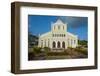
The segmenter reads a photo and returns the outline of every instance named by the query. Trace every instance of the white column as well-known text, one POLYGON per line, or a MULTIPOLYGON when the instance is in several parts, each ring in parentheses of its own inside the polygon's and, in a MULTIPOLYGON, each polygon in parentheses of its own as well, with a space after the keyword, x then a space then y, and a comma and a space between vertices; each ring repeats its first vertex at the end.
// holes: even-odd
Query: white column
POLYGON ((52 50, 52 40, 50 38, 49 42, 49 46, 52 50))
POLYGON ((65 49, 67 49, 68 43, 69 42, 65 41, 65 49))

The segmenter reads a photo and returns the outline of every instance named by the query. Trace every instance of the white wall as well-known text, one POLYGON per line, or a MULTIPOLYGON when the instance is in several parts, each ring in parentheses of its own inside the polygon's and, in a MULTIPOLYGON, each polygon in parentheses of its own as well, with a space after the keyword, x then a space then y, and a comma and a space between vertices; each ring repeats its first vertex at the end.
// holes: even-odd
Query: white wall
MULTIPOLYGON (((10 4, 12 1, 16 1, 14 0, 1 0, 0 5, 0 76, 17 76, 11 73, 10 72, 10 65, 11 55, 10 57, 11 53, 11 47, 10 49, 11 45, 10 45, 11 43, 10 37, 11 35, 11 25, 10 20, 11 22, 10 7, 11 9, 10 4)), ((89 70, 73 71, 58 72, 46 73, 31 74, 27 74, 25 75, 24 73, 24 76, 56 76, 54 75, 59 76, 95 76, 93 75, 98 76, 100 76, 99 73, 100 75, 100 59, 99 60, 99 69, 97 70, 89 70)), ((99 21, 100 21, 100 0, 16 0, 19 1, 31 1, 29 2, 33 1, 31 2, 48 3, 46 2, 51 3, 64 4, 68 4, 81 5, 96 6, 98 6, 99 8, 99 13, 98 18, 99 16, 99 21)), ((99 59, 100 57, 100 50, 99 52, 100 48, 98 51, 99 55, 99 59)), ((100 47, 100 40, 98 40, 99 45, 100 47)), ((100 39, 100 34, 99 33, 99 37, 98 39, 100 39)), ((100 26, 98 26, 98 29, 100 29, 100 26)), ((23 74, 21 75, 17 75, 19 76, 23 76, 23 74)), ((100 30, 98 30, 98 34, 99 32, 100 33, 100 30)), ((98 22, 99 25, 100 23, 100 22, 98 22)))

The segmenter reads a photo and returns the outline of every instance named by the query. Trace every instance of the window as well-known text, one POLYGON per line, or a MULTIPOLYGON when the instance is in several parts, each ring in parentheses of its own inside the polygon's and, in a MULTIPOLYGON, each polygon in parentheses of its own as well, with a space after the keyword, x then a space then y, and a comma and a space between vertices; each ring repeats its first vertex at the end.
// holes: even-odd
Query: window
POLYGON ((62 44, 62 48, 65 48, 65 42, 63 40, 62 44))
POLYGON ((51 36, 56 37, 65 37, 67 35, 63 34, 54 34, 51 36))
POLYGON ((64 31, 64 27, 63 25, 63 29, 64 31))
POLYGON ((58 40, 57 47, 60 48, 60 42, 58 40))
POLYGON ((63 34, 63 37, 65 37, 65 34, 63 34))
POLYGON ((54 37, 56 35, 53 34, 52 36, 54 37))
POLYGON ((56 48, 56 44, 53 40, 52 47, 55 48, 56 48))
POLYGON ((74 45, 76 42, 76 40, 74 40, 74 45))
POLYGON ((62 36, 63 38, 63 33, 62 36))
POLYGON ((61 34, 59 34, 59 37, 61 37, 61 34))
POLYGON ((60 26, 58 26, 58 29, 60 29, 60 26))

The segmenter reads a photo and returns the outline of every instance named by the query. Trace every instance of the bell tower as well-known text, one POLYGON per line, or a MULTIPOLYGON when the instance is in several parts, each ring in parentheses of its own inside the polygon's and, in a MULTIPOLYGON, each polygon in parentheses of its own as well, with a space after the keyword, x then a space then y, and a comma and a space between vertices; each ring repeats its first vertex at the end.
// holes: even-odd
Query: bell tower
POLYGON ((51 31, 56 33, 60 33, 63 32, 63 33, 67 31, 67 24, 65 24, 60 18, 58 19, 57 20, 55 23, 51 23, 51 31))

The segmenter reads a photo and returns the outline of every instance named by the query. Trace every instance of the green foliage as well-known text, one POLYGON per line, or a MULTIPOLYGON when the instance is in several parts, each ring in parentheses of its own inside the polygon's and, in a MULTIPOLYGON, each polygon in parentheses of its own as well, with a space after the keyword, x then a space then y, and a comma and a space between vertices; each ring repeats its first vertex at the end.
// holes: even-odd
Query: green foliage
POLYGON ((77 47, 76 49, 75 47, 75 51, 76 51, 85 55, 89 54, 88 53, 86 48, 77 47))
POLYGON ((35 55, 42 53, 48 53, 50 50, 50 48, 46 47, 43 48, 34 46, 33 49, 33 53, 35 53, 35 55))
POLYGON ((45 47, 43 48, 46 53, 50 51, 50 48, 49 47, 45 47))
POLYGON ((41 53, 42 53, 41 48, 39 47, 33 47, 33 53, 34 51, 35 55, 41 53))
POLYGON ((29 47, 36 46, 38 45, 38 37, 37 36, 30 33, 28 33, 28 43, 29 47))
POLYGON ((85 40, 78 40, 78 44, 83 46, 87 47, 87 43, 89 43, 85 40))
POLYGON ((48 52, 47 55, 50 56, 61 56, 65 55, 65 56, 69 54, 66 52, 48 52))
POLYGON ((68 47, 68 49, 70 49, 71 50, 75 48, 69 47, 68 47))

